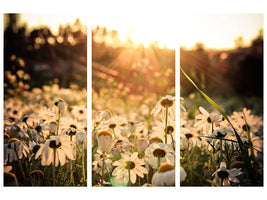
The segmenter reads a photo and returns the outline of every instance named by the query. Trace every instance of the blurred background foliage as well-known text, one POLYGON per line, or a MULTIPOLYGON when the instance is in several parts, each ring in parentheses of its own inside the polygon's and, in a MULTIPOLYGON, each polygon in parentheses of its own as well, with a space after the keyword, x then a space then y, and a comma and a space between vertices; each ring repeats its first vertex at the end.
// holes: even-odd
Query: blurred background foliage
MULTIPOLYGON (((203 91, 218 102, 228 113, 241 109, 243 106, 254 110, 258 114, 263 114, 263 29, 260 29, 255 37, 252 38, 249 46, 245 46, 243 36, 238 36, 234 42, 236 47, 229 49, 206 49, 204 43, 196 43, 193 49, 180 48, 180 65, 185 71, 203 91)), ((189 113, 194 113, 195 109, 201 105, 212 110, 211 106, 197 94, 195 89, 183 75, 181 75, 180 82, 180 89, 182 97, 186 98, 186 107, 190 108, 189 113)))
POLYGON ((20 14, 5 14, 4 17, 5 24, 4 31, 4 98, 22 96, 23 91, 27 91, 33 88, 42 88, 42 86, 47 85, 58 84, 60 88, 68 88, 74 85, 80 89, 86 88, 87 74, 87 34, 81 21, 77 18, 73 24, 69 23, 65 25, 61 24, 58 27, 58 34, 52 32, 49 26, 44 24, 31 30, 26 24, 19 24, 20 14))

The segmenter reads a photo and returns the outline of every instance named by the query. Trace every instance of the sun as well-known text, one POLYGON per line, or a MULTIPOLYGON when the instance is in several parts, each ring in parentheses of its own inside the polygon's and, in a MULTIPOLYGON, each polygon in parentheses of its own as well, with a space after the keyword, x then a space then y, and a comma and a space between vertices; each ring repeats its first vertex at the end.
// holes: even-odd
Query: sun
POLYGON ((177 38, 174 24, 175 24, 175 17, 166 15, 160 16, 155 15, 151 16, 148 16, 141 14, 136 16, 128 16, 124 18, 119 17, 115 15, 116 16, 110 16, 107 18, 100 15, 94 16, 94 20, 92 24, 92 27, 100 26, 104 26, 110 30, 112 29, 117 31, 119 36, 122 41, 126 41, 130 39, 136 45, 142 44, 146 47, 153 43, 157 43, 158 47, 166 47, 170 49, 174 49, 177 45, 176 38, 177 38))

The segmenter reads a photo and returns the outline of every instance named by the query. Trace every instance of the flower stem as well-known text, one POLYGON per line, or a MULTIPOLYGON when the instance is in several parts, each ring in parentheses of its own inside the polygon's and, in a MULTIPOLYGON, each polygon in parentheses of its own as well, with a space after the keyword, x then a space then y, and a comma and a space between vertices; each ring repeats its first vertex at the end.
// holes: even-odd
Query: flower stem
POLYGON ((24 182, 26 185, 26 179, 24 171, 22 165, 21 160, 19 158, 18 154, 16 150, 14 150, 17 157, 18 158, 18 162, 21 173, 23 177, 24 182))
POLYGON ((130 173, 130 169, 128 169, 129 178, 128 185, 129 186, 133 185, 131 184, 130 173))
MULTIPOLYGON (((71 175, 70 179, 71 177, 71 182, 74 187, 75 185, 75 184, 73 176, 73 164, 71 159, 70 161, 70 169, 71 175)), ((72 143, 72 135, 70 135, 70 140, 72 143)))
POLYGON ((82 145, 82 169, 83 181, 85 182, 86 181, 85 172, 85 167, 84 156, 85 158, 84 153, 85 155, 84 148, 84 142, 82 145))
POLYGON ((162 158, 158 157, 158 168, 159 168, 161 163, 160 159, 162 158))
POLYGON ((54 147, 53 151, 54 155, 54 160, 52 161, 54 161, 52 165, 52 172, 53 182, 53 186, 55 186, 55 168, 56 154, 56 150, 54 147))
POLYGON ((165 123, 165 142, 167 145, 167 132, 168 118, 168 106, 166 106, 166 116, 165 120, 166 118, 165 123))
POLYGON ((58 109, 58 119, 57 130, 56 135, 60 134, 59 133, 60 119, 61 118, 60 109, 58 109))
POLYGON ((31 142, 33 139, 31 129, 26 121, 25 122, 25 123, 27 127, 27 130, 29 131, 27 131, 29 135, 31 142))
POLYGON ((105 162, 105 152, 103 152, 103 161, 102 170, 101 181, 101 185, 104 186, 104 176, 105 162))
POLYGON ((112 130, 114 135, 114 139, 118 138, 117 137, 114 129, 113 127, 112 130))

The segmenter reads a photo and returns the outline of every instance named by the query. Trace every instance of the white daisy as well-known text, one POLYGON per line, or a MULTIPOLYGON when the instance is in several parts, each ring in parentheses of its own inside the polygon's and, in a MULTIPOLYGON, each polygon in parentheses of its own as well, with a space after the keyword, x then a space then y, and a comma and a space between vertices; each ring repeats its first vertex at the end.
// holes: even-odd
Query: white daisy
POLYGON ((170 144, 156 143, 152 143, 145 151, 145 161, 154 169, 158 169, 158 168, 162 162, 163 163, 167 162, 173 165, 174 165, 174 151, 170 144))
POLYGON ((51 136, 51 138, 46 140, 45 144, 41 145, 41 146, 37 153, 36 152, 35 159, 37 159, 40 155, 41 159, 41 165, 45 166, 49 166, 51 164, 55 165, 56 167, 60 164, 61 166, 65 165, 66 161, 66 157, 67 158, 71 160, 75 160, 73 153, 73 143, 68 140, 65 136, 51 136), (55 158, 54 155, 54 150, 55 152, 55 158))
POLYGON ((203 130, 203 133, 206 135, 210 134, 212 131, 212 126, 214 126, 214 130, 219 124, 217 123, 221 121, 224 119, 220 114, 212 113, 211 114, 207 112, 204 108, 200 106, 199 109, 201 113, 195 116, 195 122, 194 127, 198 130, 203 130))
POLYGON ((220 168, 215 171, 212 176, 215 176, 213 181, 221 185, 222 186, 230 186, 230 181, 232 182, 239 183, 239 179, 235 178, 238 176, 242 174, 241 168, 235 168, 227 170, 227 167, 225 162, 221 162, 220 164, 220 168))
POLYGON ((159 168, 155 174, 153 175, 152 180, 152 185, 155 186, 175 186, 175 167, 172 165, 168 163, 163 163, 159 168))
POLYGON ((135 152, 131 155, 126 154, 122 154, 122 159, 119 160, 114 162, 113 165, 116 166, 117 166, 112 173, 112 175, 116 177, 116 179, 120 179, 122 178, 124 179, 124 183, 130 182, 134 184, 136 181, 136 177, 137 175, 142 178, 144 177, 144 174, 148 174, 148 172, 146 168, 141 165, 145 165, 144 159, 140 159, 138 158, 138 154, 139 153, 135 152))
POLYGON ((29 157, 30 153, 29 147, 23 142, 15 138, 12 138, 9 142, 8 144, 4 144, 4 161, 7 162, 12 162, 23 158, 23 156, 27 158, 29 157))
MULTIPOLYGON (((168 106, 168 109, 172 107, 175 107, 175 97, 170 95, 166 95, 166 96, 161 98, 157 103, 155 107, 152 109, 151 114, 154 117, 156 117, 159 113, 161 110, 165 111, 165 110, 168 106)), ((166 112, 162 112, 164 113, 166 112)))

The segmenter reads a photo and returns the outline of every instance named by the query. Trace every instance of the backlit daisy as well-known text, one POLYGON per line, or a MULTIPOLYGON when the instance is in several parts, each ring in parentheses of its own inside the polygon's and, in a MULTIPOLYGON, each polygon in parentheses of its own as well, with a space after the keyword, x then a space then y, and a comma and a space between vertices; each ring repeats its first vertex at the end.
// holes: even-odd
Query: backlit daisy
POLYGON ((145 151, 145 161, 153 168, 157 170, 161 163, 169 162, 167 163, 174 165, 174 151, 170 144, 156 143, 152 143, 145 151))
POLYGON ((105 153, 109 153, 111 150, 113 143, 113 138, 111 134, 107 131, 102 131, 97 134, 98 148, 101 152, 105 153))
POLYGON ((257 133, 262 127, 263 123, 261 118, 253 115, 251 114, 251 110, 249 110, 245 108, 243 108, 243 112, 233 112, 233 114, 231 117, 233 125, 237 130, 237 131, 241 136, 244 134, 246 135, 248 131, 253 133, 257 133))
POLYGON ((141 165, 145 165, 145 163, 143 159, 139 159, 138 157, 138 153, 136 152, 135 152, 131 155, 126 154, 122 154, 122 159, 119 160, 114 162, 113 165, 116 166, 117 166, 112 173, 112 175, 116 177, 116 179, 120 179, 123 178, 125 183, 129 182, 129 184, 133 183, 133 185, 136 181, 136 176, 138 176, 142 178, 144 177, 144 174, 148 174, 148 172, 146 168, 141 165))
POLYGON ((66 161, 66 158, 73 160, 75 159, 73 153, 73 143, 68 140, 65 136, 51 136, 51 138, 46 140, 45 144, 42 145, 38 151, 35 156, 36 160, 40 155, 41 159, 41 165, 45 166, 49 166, 51 164, 55 165, 56 167, 60 164, 61 166, 65 165, 66 161), (54 155, 54 150, 55 152, 55 158, 54 155))
POLYGON ((201 114, 196 115, 195 118, 195 122, 194 127, 198 130, 203 130, 204 135, 207 135, 211 133, 212 131, 212 126, 214 126, 214 129, 217 125, 218 127, 218 122, 222 121, 223 119, 223 118, 220 114, 212 113, 211 114, 206 111, 203 107, 199 107, 201 114))
MULTIPOLYGON (((161 98, 157 103, 155 107, 152 109, 151 114, 154 118, 155 117, 159 114, 159 112, 162 110, 166 111, 165 110, 167 107, 168 109, 172 107, 174 108, 175 106, 175 97, 170 95, 166 95, 166 96, 161 98)), ((164 111, 163 113, 165 113, 164 111)))
POLYGON ((155 174, 153 175, 152 180, 152 185, 155 186, 175 186, 175 170, 174 166, 168 163, 162 163, 159 168, 155 174))
POLYGON ((165 134, 167 134, 167 142, 168 144, 172 144, 174 142, 175 138, 175 119, 174 119, 170 117, 168 119, 168 124, 166 129, 165 125, 166 127, 166 123, 165 120, 159 121, 161 120, 157 120, 156 119, 155 124, 152 128, 151 133, 152 133, 150 137, 158 137, 162 139, 164 142, 165 134))
POLYGON ((92 163, 93 167, 92 170, 98 174, 100 174, 101 175, 103 171, 104 173, 104 174, 109 173, 111 172, 113 167, 112 164, 113 163, 111 159, 110 160, 111 155, 109 154, 104 154, 100 151, 98 149, 97 153, 94 154, 94 161, 92 163), (103 157, 104 159, 105 166, 104 171, 103 170, 102 172, 103 165, 103 157))
POLYGON ((58 112, 58 110, 61 112, 65 111, 67 109, 67 105, 65 101, 63 99, 59 98, 56 99, 52 102, 50 106, 51 106, 52 110, 53 109, 57 108, 56 109, 55 111, 58 112))
POLYGON ((239 183, 239 179, 235 178, 238 176, 242 174, 241 168, 235 168, 227 170, 227 167, 225 162, 221 162, 220 164, 220 168, 215 171, 212 176, 215 176, 213 181, 221 185, 222 186, 230 186, 230 182, 232 182, 239 183))
POLYGON ((12 162, 23 158, 23 156, 27 158, 29 157, 30 153, 29 147, 23 142, 15 138, 11 138, 8 144, 4 144, 4 161, 7 162, 12 162))

